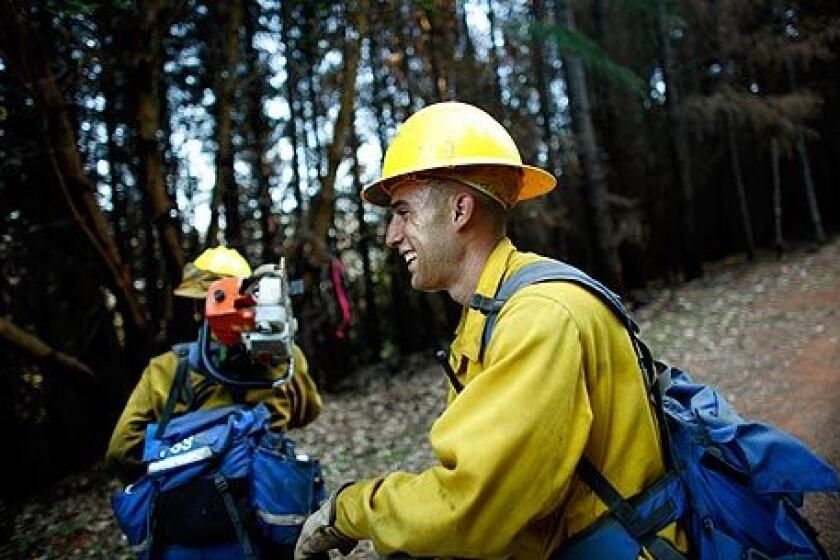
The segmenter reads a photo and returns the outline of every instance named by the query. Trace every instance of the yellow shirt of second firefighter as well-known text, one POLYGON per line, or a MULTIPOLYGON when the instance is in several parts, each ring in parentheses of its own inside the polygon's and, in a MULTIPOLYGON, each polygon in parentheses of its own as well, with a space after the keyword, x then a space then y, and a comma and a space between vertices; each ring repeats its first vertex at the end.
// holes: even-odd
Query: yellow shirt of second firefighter
MULTIPOLYGON (((482 360, 479 353, 485 315, 465 307, 452 348, 452 364, 465 388, 460 394, 451 393, 447 409, 433 425, 429 441, 440 464, 418 474, 399 472, 347 486, 338 496, 336 527, 350 537, 371 536, 379 553, 405 552, 413 556, 543 559, 570 537, 593 523, 607 508, 575 474, 576 465, 584 452, 624 496, 634 496, 655 481, 664 471, 656 427, 629 336, 610 310, 583 288, 568 283, 556 282, 527 286, 504 306, 482 360)), ((518 251, 504 238, 487 259, 476 292, 492 298, 503 280, 523 266, 542 257, 518 251)), ((674 543, 676 528, 672 525, 661 534, 674 543)))
MULTIPOLYGON (((146 426, 160 418, 175 377, 178 365, 178 357, 173 350, 152 358, 134 389, 115 427, 106 454, 106 463, 124 482, 130 482, 144 473, 145 466, 140 462, 146 426)), ((312 421, 320 411, 322 403, 317 388, 308 373, 308 365, 302 352, 296 345, 294 349, 295 373, 289 382, 277 388, 246 390, 242 399, 245 404, 265 403, 271 415, 271 429, 278 430, 302 426, 312 421)), ((235 404, 233 393, 227 388, 217 383, 208 385, 208 391, 199 408, 207 410, 235 404)), ((191 370, 188 377, 191 387, 196 388, 206 377, 191 370)), ((286 365, 270 370, 266 375, 272 379, 278 379, 286 374, 286 365)), ((179 400, 174 408, 173 417, 186 411, 186 404, 179 400)))

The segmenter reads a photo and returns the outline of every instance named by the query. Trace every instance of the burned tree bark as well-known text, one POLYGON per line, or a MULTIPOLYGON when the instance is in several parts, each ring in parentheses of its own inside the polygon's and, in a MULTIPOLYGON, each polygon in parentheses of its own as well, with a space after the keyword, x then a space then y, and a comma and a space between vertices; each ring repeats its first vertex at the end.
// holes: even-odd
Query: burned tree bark
POLYGON ((356 91, 356 80, 362 42, 367 34, 367 12, 369 8, 369 0, 358 0, 356 7, 356 21, 352 36, 348 35, 345 50, 344 79, 341 91, 341 98, 339 110, 334 127, 332 142, 328 149, 328 160, 327 173, 321 180, 321 190, 312 203, 308 221, 309 229, 317 239, 325 239, 333 219, 335 200, 335 183, 338 167, 342 159, 351 122, 356 91))
POLYGON ((211 205, 211 217, 205 244, 209 247, 213 246, 218 242, 219 220, 219 209, 223 204, 225 212, 225 239, 229 245, 239 250, 242 248, 241 225, 238 202, 239 194, 234 175, 234 153, 232 141, 232 121, 233 99, 239 50, 239 31, 242 20, 242 0, 232 0, 216 4, 220 21, 224 23, 225 32, 218 45, 218 57, 215 64, 216 78, 215 92, 216 98, 214 114, 216 123, 215 135, 217 146, 215 161, 216 172, 211 205))

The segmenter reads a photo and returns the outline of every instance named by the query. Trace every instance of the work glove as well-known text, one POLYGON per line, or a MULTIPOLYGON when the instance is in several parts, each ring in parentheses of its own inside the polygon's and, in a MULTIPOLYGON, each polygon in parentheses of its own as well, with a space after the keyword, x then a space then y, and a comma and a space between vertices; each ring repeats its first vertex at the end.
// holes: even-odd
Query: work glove
POLYGON ((335 527, 335 512, 337 496, 341 489, 339 489, 326 500, 317 511, 310 515, 304 523, 294 551, 294 560, 302 560, 313 559, 330 550, 336 549, 345 555, 349 554, 356 545, 357 541, 346 536, 335 527))

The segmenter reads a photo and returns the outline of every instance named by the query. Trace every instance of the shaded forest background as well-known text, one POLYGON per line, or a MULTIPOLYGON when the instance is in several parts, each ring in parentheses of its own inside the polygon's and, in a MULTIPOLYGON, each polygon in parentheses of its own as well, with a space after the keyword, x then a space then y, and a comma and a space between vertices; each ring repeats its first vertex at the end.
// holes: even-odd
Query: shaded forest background
POLYGON ((307 290, 296 302, 303 344, 317 380, 326 390, 339 390, 353 368, 383 361, 398 370, 403 356, 445 343, 458 311, 445 295, 412 292, 403 264, 382 248, 386 212, 359 204, 361 186, 378 175, 384 149, 399 123, 427 103, 455 99, 480 105, 511 130, 525 160, 559 175, 561 186, 548 197, 521 205, 513 212, 510 235, 519 247, 566 260, 596 275, 638 303, 644 303, 644 289, 702 276, 703 263, 730 255, 822 243, 840 226, 840 7, 835 0, 565 0, 497 1, 493 0, 211 1, 191 0, 40 1, 0 0, 0 423, 6 459, 1 497, 15 497, 100 458, 116 417, 149 357, 196 335, 193 304, 171 297, 186 262, 218 243, 237 248, 256 266, 285 256, 307 290), (353 323, 345 330, 335 284, 339 272, 350 299, 353 323))

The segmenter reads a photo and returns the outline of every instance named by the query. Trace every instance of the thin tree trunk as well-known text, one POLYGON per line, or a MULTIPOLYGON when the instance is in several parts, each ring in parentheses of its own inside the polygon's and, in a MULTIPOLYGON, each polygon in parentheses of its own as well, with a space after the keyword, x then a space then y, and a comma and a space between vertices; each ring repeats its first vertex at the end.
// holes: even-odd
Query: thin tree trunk
POLYGON ((816 191, 812 176, 809 160, 807 148, 801 127, 797 133, 796 149, 799 158, 810 216, 814 227, 814 234, 816 242, 820 244, 825 243, 826 239, 826 235, 823 228, 816 196, 816 191))
POLYGON ((777 139, 774 137, 771 141, 771 153, 773 186, 773 206, 774 222, 775 246, 778 256, 782 255, 784 251, 784 243, 782 227, 782 212, 781 185, 779 163, 779 148, 777 139))
MULTIPOLYGON (((109 54, 103 51, 102 86, 102 92, 106 105, 103 115, 106 132, 106 150, 109 172, 109 182, 112 208, 111 215, 111 221, 115 241, 122 259, 127 263, 131 263, 131 251, 128 239, 130 235, 128 227, 128 209, 126 188, 120 168, 125 162, 124 152, 117 144, 115 139, 119 114, 122 108, 117 105, 118 93, 115 75, 118 67, 116 54, 109 54)), ((118 37, 113 31, 114 15, 109 5, 105 7, 102 19, 102 29, 104 37, 111 37, 111 47, 118 45, 118 37)))
POLYGON ((408 11, 404 21, 406 22, 405 27, 395 28, 394 33, 401 38, 401 49, 403 53, 401 61, 401 69, 402 73, 405 77, 405 90, 407 97, 406 118, 413 112, 415 105, 415 101, 413 92, 411 79, 412 73, 409 62, 409 48, 412 48, 416 55, 417 49, 411 43, 413 32, 411 23, 413 6, 413 2, 410 0, 398 4, 404 9, 408 11))
POLYGON ((368 359, 377 360, 381 354, 382 340, 379 324, 378 308, 376 304, 372 269, 370 257, 370 242, 371 234, 365 220, 365 206, 361 198, 362 185, 358 157, 358 138, 355 131, 355 125, 350 126, 350 147, 352 155, 352 172, 356 197, 356 215, 359 230, 358 249, 362 263, 365 308, 362 317, 362 331, 364 335, 364 342, 363 346, 369 354, 368 359))
MULTIPOLYGON (((380 147, 380 166, 387 148, 386 124, 384 120, 384 98, 385 87, 379 58, 380 50, 380 44, 378 40, 378 33, 377 26, 369 26, 369 42, 370 64, 372 75, 372 81, 371 85, 372 95, 372 106, 377 125, 376 130, 377 137, 380 147)), ((393 119, 394 112, 392 108, 391 114, 393 119)))
MULTIPOLYGON (((809 212, 814 228, 814 234, 816 242, 822 245, 826 240, 826 235, 823 228, 818 203, 816 197, 816 191, 811 171, 807 147, 805 141, 804 134, 800 125, 797 130, 796 148, 799 159, 802 172, 809 212)), ((796 74, 792 58, 788 54, 785 58, 785 65, 791 92, 795 92, 798 86, 796 74)))
POLYGON ((238 200, 239 194, 234 175, 234 154, 232 142, 232 119, 233 103, 239 48, 239 30, 242 19, 242 0, 216 3, 220 19, 224 22, 225 32, 220 43, 221 56, 215 68, 217 78, 215 90, 216 97, 215 110, 217 151, 215 159, 216 172, 211 207, 211 219, 207 231, 206 246, 211 247, 218 243, 219 220, 219 209, 223 204, 225 212, 225 239, 228 245, 239 250, 242 249, 241 223, 238 200))
POLYGON ((266 160, 266 140, 268 132, 263 111, 263 91, 266 77, 264 67, 259 58, 259 52, 254 46, 253 41, 259 25, 260 8, 255 4, 250 6, 245 18, 246 38, 246 55, 249 73, 248 84, 248 118, 252 140, 251 148, 253 153, 253 171, 257 184, 257 198, 259 207, 262 253, 262 263, 277 263, 278 255, 275 240, 277 230, 273 219, 268 166, 266 160))
POLYGON ((4 22, 5 31, 2 35, 3 51, 7 63, 18 68, 25 87, 33 91, 38 112, 41 116, 46 142, 49 148, 49 161, 53 167, 58 187, 78 225, 91 243, 107 272, 121 310, 130 326, 128 336, 144 335, 147 326, 144 308, 133 288, 129 274, 110 233, 108 221, 98 204, 92 183, 83 170, 70 112, 54 75, 50 61, 46 59, 39 45, 41 40, 32 29, 22 7, 12 0, 4 0, 0 5, 0 17, 4 22), (77 207, 77 201, 81 201, 81 208, 77 207))
POLYGON ((158 232, 170 283, 175 286, 180 282, 184 263, 184 259, 179 231, 170 217, 172 206, 164 181, 163 160, 156 136, 161 127, 160 116, 160 78, 162 74, 162 41, 169 28, 169 3, 164 0, 148 0, 139 3, 133 62, 133 88, 136 96, 137 148, 139 163, 139 181, 148 201, 151 220, 158 232))
MULTIPOLYGON (((587 200, 592 210, 597 244, 607 283, 620 292, 623 290, 622 269, 617 249, 615 229, 610 212, 608 199, 609 195, 605 169, 593 124, 586 77, 582 62, 578 56, 568 54, 563 57, 572 119, 577 132, 579 152, 582 160, 586 183, 587 200)), ((572 6, 563 0, 555 0, 558 24, 572 33, 577 31, 572 6)))
POLYGON ((444 101, 448 99, 448 85, 445 72, 441 58, 441 51, 445 40, 440 32, 441 22, 443 18, 439 17, 438 11, 442 8, 440 3, 428 3, 424 5, 424 16, 428 22, 428 29, 426 33, 426 48, 428 53, 432 79, 434 83, 434 90, 438 101, 444 101))
POLYGON ((753 260, 755 253, 755 246, 749 208, 747 203, 745 187, 741 170, 740 161, 732 118, 727 113, 726 122, 726 132, 729 146, 730 160, 737 193, 741 217, 747 248, 747 256, 749 260, 753 260))
POLYGON ((303 51, 306 62, 306 79, 309 109, 309 123, 312 131, 313 149, 315 164, 306 168, 312 173, 308 180, 314 177, 319 178, 323 176, 322 170, 324 163, 324 151, 320 141, 319 132, 319 116, 316 91, 315 68, 318 62, 317 43, 318 26, 317 17, 318 4, 314 2, 303 3, 305 16, 305 32, 303 44, 303 51))
POLYGON ((532 19, 537 28, 531 31, 531 60, 535 76, 540 105, 540 113, 542 121, 543 137, 546 150, 546 165, 551 174, 556 174, 555 154, 553 149, 554 141, 554 136, 551 129, 552 119, 552 98, 549 91, 548 81, 545 70, 545 60, 542 31, 538 27, 545 24, 545 14, 542 0, 533 0, 531 4, 531 13, 532 19))
POLYGON ((291 34, 292 19, 289 2, 281 2, 281 22, 285 52, 287 76, 285 82, 285 90, 290 113, 289 120, 289 136, 292 149, 292 173, 291 184, 295 201, 294 213, 298 222, 303 212, 303 201, 300 176, 300 163, 298 154, 299 144, 297 122, 298 124, 297 66, 294 60, 293 45, 291 34))
POLYGON ((351 123, 356 92, 356 81, 362 41, 367 34, 367 13, 370 5, 368 0, 357 0, 356 7, 354 36, 346 39, 344 55, 344 72, 339 109, 334 128, 332 142, 328 149, 328 158, 327 175, 321 180, 321 190, 310 208, 309 227, 316 239, 326 239, 330 224, 332 223, 335 206, 335 183, 337 171, 345 150, 347 135, 351 123))
POLYGON ((697 252, 696 227, 696 216, 690 150, 684 117, 681 108, 680 88, 677 82, 676 63, 671 41, 671 28, 664 1, 658 0, 656 7, 656 20, 661 64, 666 90, 666 108, 669 127, 670 144, 677 170, 680 189, 680 213, 674 212, 681 225, 676 228, 679 236, 680 258, 684 274, 689 279, 700 277, 703 272, 697 252))
POLYGON ((489 26, 489 33, 490 39, 489 54, 491 70, 493 73, 494 99, 498 100, 502 114, 498 117, 507 127, 510 123, 506 108, 506 104, 503 99, 502 94, 502 87, 500 73, 500 60, 495 42, 496 19, 493 4, 493 0, 487 0, 487 14, 489 26))

